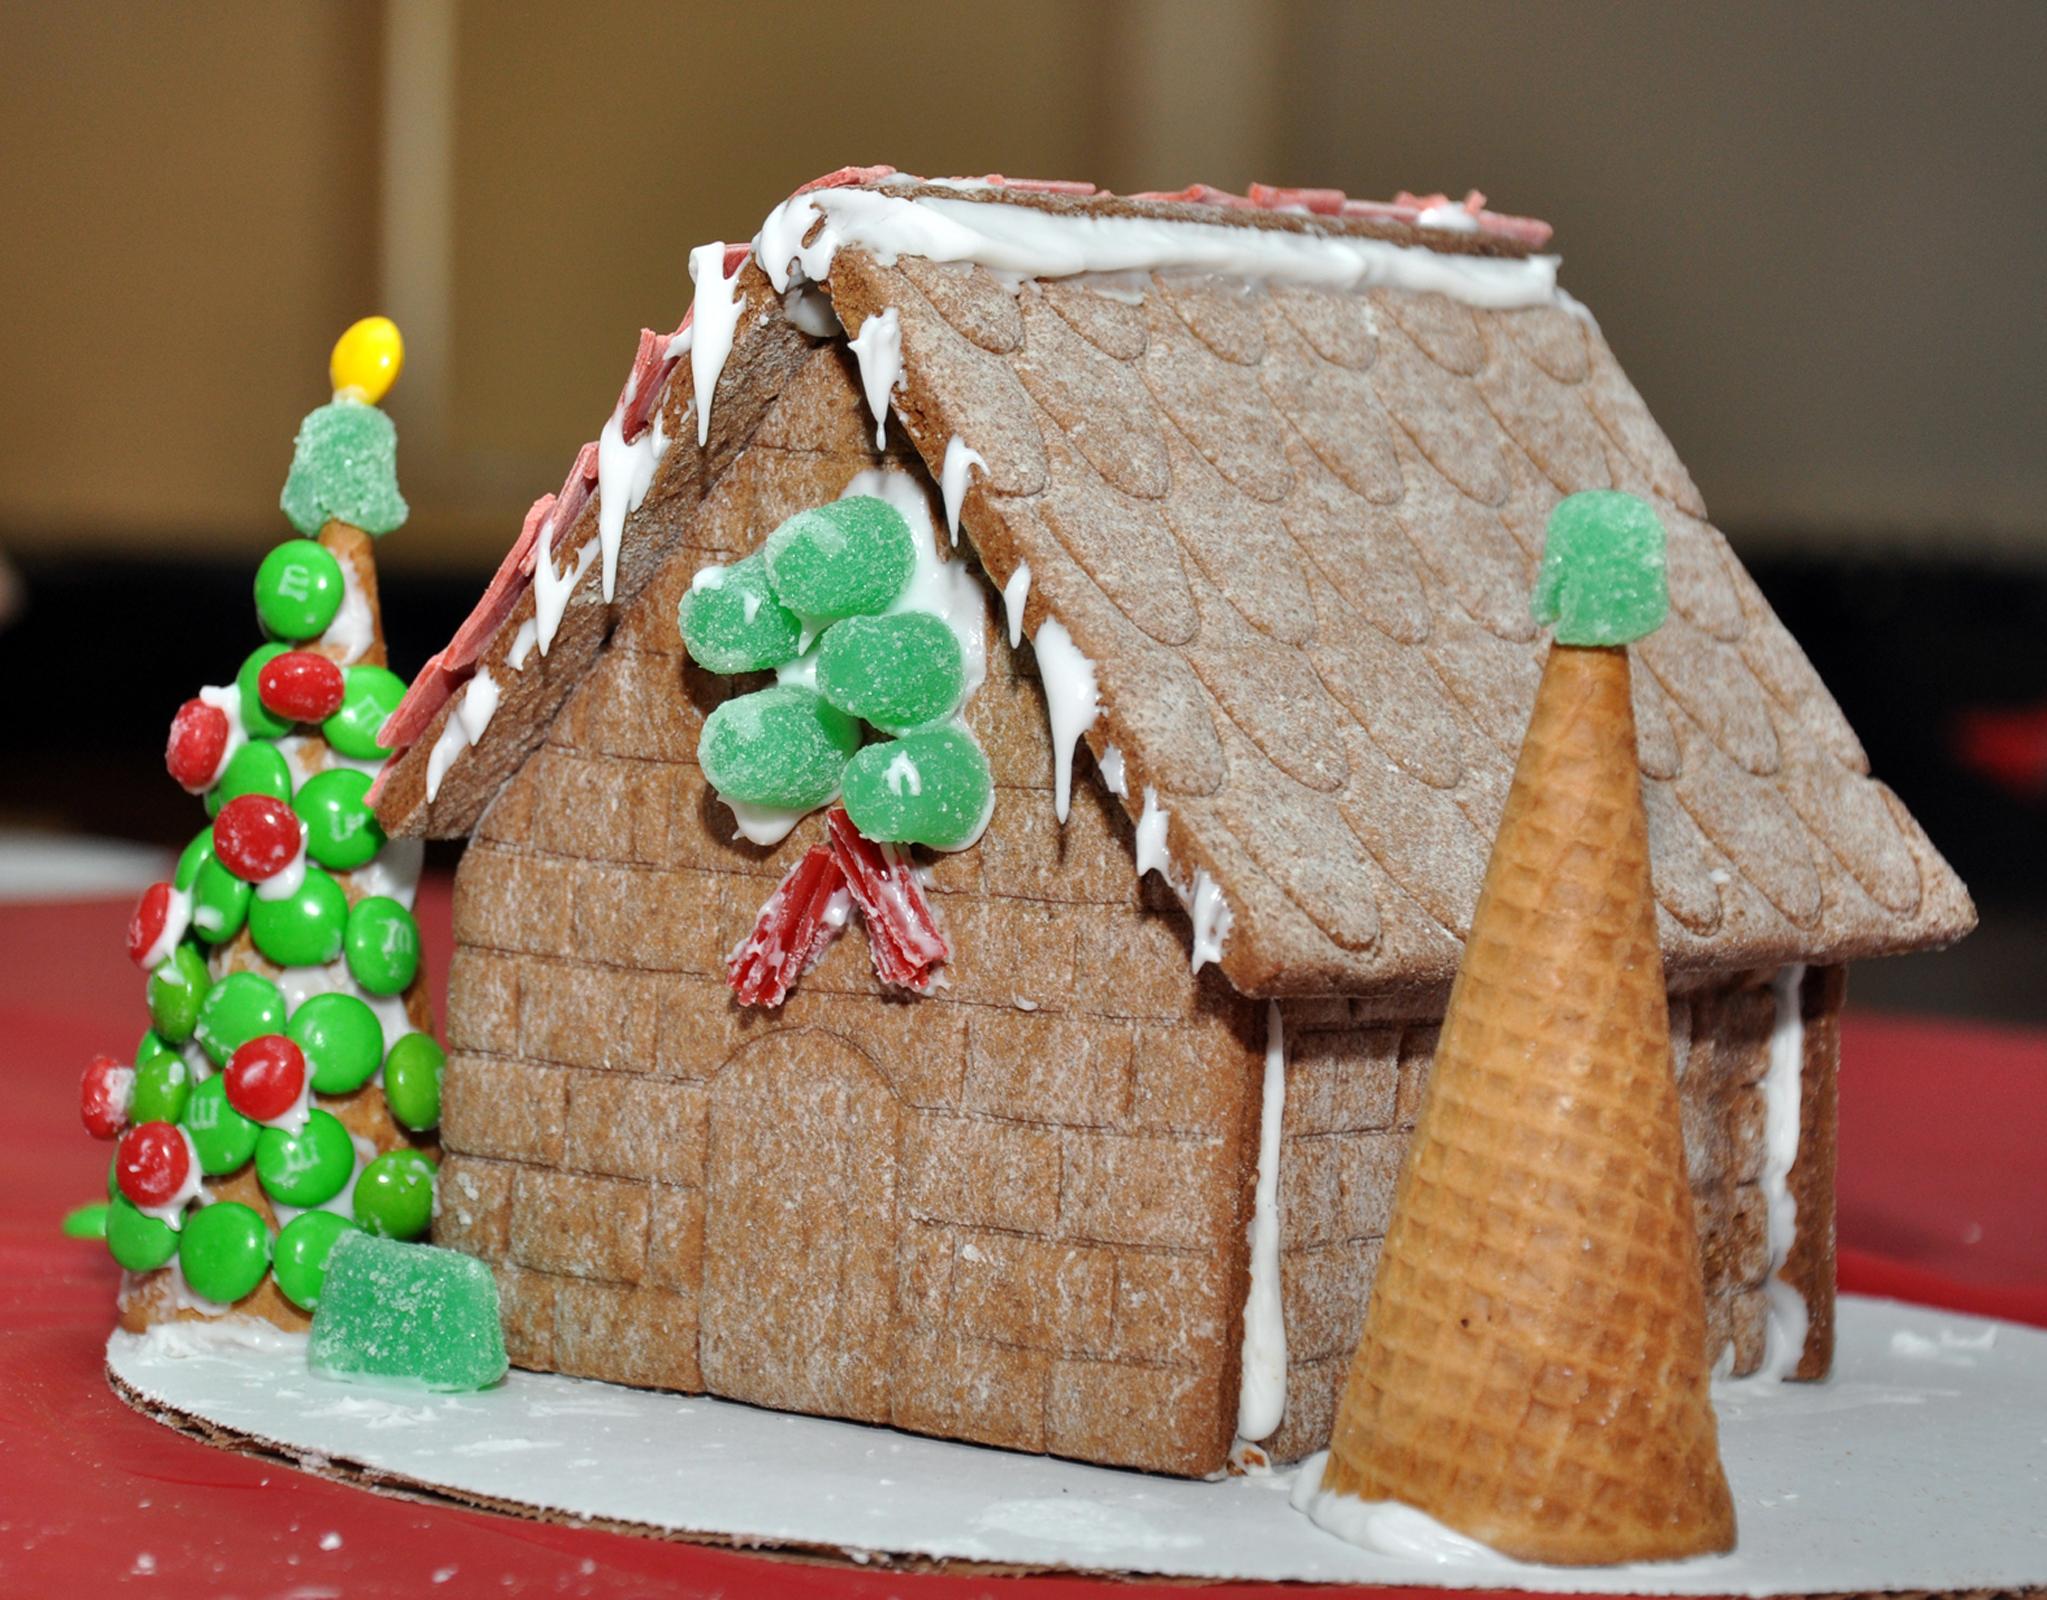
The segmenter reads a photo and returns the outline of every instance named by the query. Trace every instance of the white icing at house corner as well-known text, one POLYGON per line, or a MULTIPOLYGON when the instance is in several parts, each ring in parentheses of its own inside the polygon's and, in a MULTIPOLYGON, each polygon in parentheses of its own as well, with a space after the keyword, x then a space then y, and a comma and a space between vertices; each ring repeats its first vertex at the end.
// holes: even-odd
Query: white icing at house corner
POLYGON ((1253 1213, 1247 1228, 1250 1255, 1249 1282, 1243 1317, 1237 1433, 1242 1440, 1259 1441, 1277 1431, 1285 1415, 1288 1357, 1281 1284, 1281 1219, 1278 1185, 1285 1097, 1285 1046, 1282 1014, 1277 1000, 1267 1002, 1267 1037, 1261 1097, 1260 1130, 1253 1213))
POLYGON ((721 240, 695 248, 689 256, 689 273, 696 287, 689 327, 671 340, 667 354, 674 359, 687 351, 691 361, 699 449, 707 443, 715 388, 731 350, 740 309, 736 296, 737 268, 729 278, 724 273, 725 244, 721 240))
MULTIPOLYGON (((949 535, 953 544, 957 546, 959 534, 959 515, 968 483, 970 467, 979 466, 986 472, 987 463, 980 453, 970 447, 957 435, 952 435, 948 440, 940 475, 941 492, 949 535)), ((1015 624, 1012 620, 1012 646, 1016 643, 1015 624)))
POLYGON ((902 350, 899 315, 893 306, 864 321, 858 335, 849 341, 848 346, 858 363, 864 397, 875 420, 875 450, 885 449, 889 397, 902 378, 902 350))
POLYGON ((1806 966, 1796 962, 1780 969, 1772 981, 1775 1015, 1762 1087, 1765 1113, 1762 1185, 1765 1198, 1769 1264, 1765 1285, 1768 1307, 1763 1361, 1752 1377, 1768 1379, 1788 1378, 1800 1363, 1806 1342, 1809 1313, 1802 1291, 1781 1276, 1798 1233, 1797 1203, 1788 1183, 1800 1144, 1804 1053, 1804 1031, 1801 998, 1806 966))

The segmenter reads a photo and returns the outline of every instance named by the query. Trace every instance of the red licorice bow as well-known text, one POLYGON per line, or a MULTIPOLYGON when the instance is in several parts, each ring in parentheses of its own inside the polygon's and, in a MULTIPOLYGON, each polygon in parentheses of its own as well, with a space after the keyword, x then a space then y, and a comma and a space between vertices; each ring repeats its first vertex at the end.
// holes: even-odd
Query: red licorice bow
POLYGON ((830 916, 832 898, 845 888, 845 876, 830 850, 821 846, 813 848, 788 872, 764 904, 751 933, 733 951, 727 962, 728 981, 741 1004, 774 1007, 783 1003, 796 980, 811 969, 844 926, 845 916, 830 916))
POLYGON ((843 807, 833 807, 826 815, 826 829, 834 854, 867 927, 874 969, 883 981, 926 995, 937 986, 937 970, 950 956, 914 865, 895 845, 878 843, 862 836, 843 807))

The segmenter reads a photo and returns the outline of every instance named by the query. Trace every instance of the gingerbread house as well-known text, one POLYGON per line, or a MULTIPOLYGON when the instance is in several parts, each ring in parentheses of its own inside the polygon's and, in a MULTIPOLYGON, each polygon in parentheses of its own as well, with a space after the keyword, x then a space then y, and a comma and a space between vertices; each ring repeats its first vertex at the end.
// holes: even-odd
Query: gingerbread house
POLYGON ((693 313, 675 336, 646 335, 617 409, 557 495, 541 501, 470 621, 422 674, 384 734, 400 750, 376 797, 391 833, 470 840, 457 876, 437 1237, 495 1265, 515 1363, 1174 1473, 1214 1472, 1242 1441, 1289 1460, 1322 1445, 1369 1291, 1394 1181, 1532 697, 1543 648, 1526 606, 1547 512, 1565 492, 1615 486, 1652 498, 1669 532, 1670 624, 1639 648, 1635 711, 1715 1358, 1732 1373, 1817 1377, 1831 1360, 1833 1110, 1845 963, 1955 939, 1973 922, 1965 890, 1869 764, 1834 702, 1736 559, 1589 315, 1558 289, 1545 226, 1434 198, 1370 206, 1321 190, 1108 197, 1080 185, 918 180, 871 168, 834 174, 775 209, 750 246, 697 251, 693 313), (700 568, 733 560, 857 480, 918 506, 935 550, 981 575, 987 676, 963 714, 992 765, 997 803, 976 846, 921 859, 950 950, 944 987, 918 997, 880 982, 859 939, 834 943, 778 1009, 737 1005, 725 964, 781 876, 818 837, 816 816, 770 847, 742 840, 695 762, 702 719, 737 687, 687 658, 676 613, 700 568))

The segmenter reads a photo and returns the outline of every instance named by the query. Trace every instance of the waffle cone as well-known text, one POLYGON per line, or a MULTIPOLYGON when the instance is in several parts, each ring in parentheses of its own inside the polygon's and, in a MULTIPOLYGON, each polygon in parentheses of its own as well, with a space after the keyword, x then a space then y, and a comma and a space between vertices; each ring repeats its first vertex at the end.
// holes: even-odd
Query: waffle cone
POLYGON ((1683 1151, 1625 650, 1553 647, 1500 826, 1396 1198, 1364 1330, 1340 1402, 1323 1488, 1365 1500, 1400 1500, 1513 1558, 1578 1566, 1683 1557, 1731 1549, 1736 1531, 1708 1392, 1701 1261, 1683 1151))

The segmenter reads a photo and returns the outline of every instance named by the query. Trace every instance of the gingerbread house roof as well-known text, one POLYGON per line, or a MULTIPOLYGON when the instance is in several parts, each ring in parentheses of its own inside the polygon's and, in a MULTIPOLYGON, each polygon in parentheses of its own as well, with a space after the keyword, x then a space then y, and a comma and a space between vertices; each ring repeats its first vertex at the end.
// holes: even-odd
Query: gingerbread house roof
POLYGON ((1468 925, 1546 647, 1526 604, 1549 509, 1566 492, 1615 486, 1652 498, 1669 530, 1670 622, 1636 650, 1636 713, 1667 961, 1685 971, 1842 959, 1951 941, 1973 925, 1967 892, 1869 762, 1832 698, 1716 529, 1684 467, 1585 312, 1557 288, 1544 225, 1434 198, 1376 207, 1317 190, 1111 197, 1074 185, 928 182, 868 168, 834 175, 777 207, 751 246, 697 251, 694 318, 673 336, 646 335, 616 412, 558 496, 540 502, 470 622, 423 673, 385 733, 404 752, 379 784, 379 808, 394 831, 466 835, 601 649, 609 615, 657 569, 703 494, 770 411, 781 384, 822 339, 848 339, 872 404, 885 406, 931 474, 979 563, 1059 677, 1075 724, 1136 825, 1136 866, 1161 868, 1244 993, 1362 993, 1446 982, 1468 925), (457 690, 478 664, 520 648, 521 629, 556 652, 480 709, 457 690))

